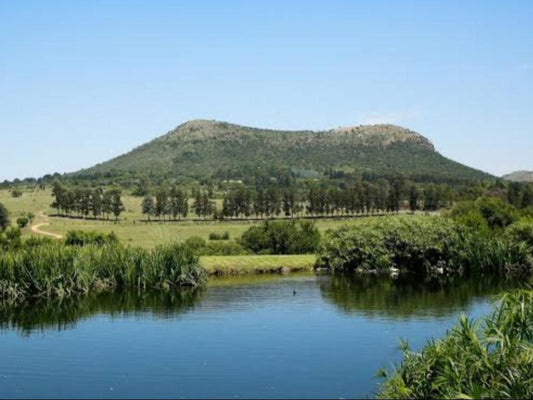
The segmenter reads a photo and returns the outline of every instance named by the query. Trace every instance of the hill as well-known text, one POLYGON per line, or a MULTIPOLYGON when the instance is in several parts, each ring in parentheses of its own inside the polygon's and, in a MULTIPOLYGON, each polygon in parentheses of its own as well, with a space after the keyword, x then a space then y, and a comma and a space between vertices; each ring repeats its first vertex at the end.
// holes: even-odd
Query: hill
POLYGON ((503 179, 516 182, 533 182, 533 171, 528 171, 522 170, 520 171, 516 171, 509 174, 503 176, 503 179))
POLYGON ((281 131, 246 127, 224 122, 201 120, 194 120, 185 123, 164 135, 129 152, 111 160, 73 174, 78 177, 113 176, 123 174, 133 175, 142 173, 156 177, 174 177, 183 176, 199 179, 213 178, 236 179, 259 173, 266 173, 274 176, 281 171, 289 169, 300 176, 317 177, 333 170, 348 172, 358 171, 373 176, 390 176, 400 173, 417 180, 452 180, 485 179, 492 176, 453 161, 440 155, 429 140, 417 133, 394 125, 379 125, 348 127, 322 131, 281 131))

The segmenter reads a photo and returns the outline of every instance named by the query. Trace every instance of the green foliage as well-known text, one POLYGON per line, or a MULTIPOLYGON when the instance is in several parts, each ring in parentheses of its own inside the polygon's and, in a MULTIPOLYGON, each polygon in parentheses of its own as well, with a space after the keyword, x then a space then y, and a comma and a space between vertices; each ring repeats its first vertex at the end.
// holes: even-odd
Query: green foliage
POLYGON ((498 198, 492 197, 481 197, 475 201, 476 206, 491 228, 504 228, 510 225, 518 219, 518 214, 515 208, 511 205, 498 198))
POLYGON ((465 225, 482 229, 486 227, 493 229, 505 228, 518 220, 520 213, 510 204, 496 197, 489 197, 483 196, 474 201, 466 201, 456 203, 447 215, 459 222, 465 225))
POLYGON ((185 245, 191 249, 196 254, 200 256, 218 256, 241 255, 245 255, 250 253, 245 248, 235 241, 222 241, 208 242, 197 236, 193 236, 184 241, 185 245))
POLYGON ((15 249, 20 247, 22 243, 21 238, 21 231, 19 227, 10 226, 2 232, 0 232, 0 249, 4 251, 11 249, 15 249))
POLYGON ((19 216, 16 221, 17 225, 19 228, 23 228, 27 226, 29 222, 29 218, 26 216, 19 216))
POLYGON ((163 290, 175 287, 202 285, 205 281, 205 271, 198 263, 198 258, 190 248, 181 244, 159 246, 150 251, 139 248, 127 247, 115 243, 99 246, 92 244, 84 246, 69 246, 61 242, 24 243, 0 254, 0 297, 16 299, 22 299, 30 297, 62 297, 75 294, 85 293, 91 290, 100 290, 118 288, 151 288, 163 290))
POLYGON ((320 243, 320 234, 315 226, 312 222, 303 220, 297 221, 267 221, 258 226, 253 226, 243 233, 240 242, 243 247, 257 254, 302 254, 313 253, 317 250, 320 243))
POLYGON ((13 198, 17 198, 21 197, 23 193, 22 192, 22 191, 17 189, 13 189, 11 192, 11 194, 13 198))
POLYGON ((525 219, 508 226, 505 232, 505 235, 510 241, 515 242, 524 242, 529 246, 533 248, 533 219, 525 219))
POLYGON ((224 233, 212 232, 209 235, 209 240, 215 241, 218 240, 229 240, 230 238, 229 232, 225 231, 224 233))
POLYGON ((492 235, 481 229, 465 226, 447 218, 435 217, 397 217, 364 222, 355 226, 345 227, 327 234, 323 241, 319 264, 334 270, 346 271, 357 270, 383 270, 393 267, 416 272, 431 272, 437 268, 448 271, 510 271, 527 270, 533 267, 531 248, 525 242, 512 240, 502 235, 492 235))
POLYGON ((91 231, 72 230, 67 232, 65 239, 65 244, 69 245, 82 246, 91 245, 102 246, 108 244, 118 244, 119 240, 115 233, 113 232, 106 234, 101 232, 91 231))
POLYGON ((384 370, 380 374, 388 379, 380 387, 379 398, 420 399, 472 398, 533 398, 533 306, 533 291, 529 290, 513 291, 503 296, 498 307, 489 318, 482 321, 473 321, 461 316, 458 324, 441 339, 436 341, 431 341, 418 353, 412 352, 406 344, 402 345, 403 360, 390 375, 384 370))
POLYGON ((6 207, 1 203, 0 204, 0 232, 4 231, 10 224, 9 213, 6 207))

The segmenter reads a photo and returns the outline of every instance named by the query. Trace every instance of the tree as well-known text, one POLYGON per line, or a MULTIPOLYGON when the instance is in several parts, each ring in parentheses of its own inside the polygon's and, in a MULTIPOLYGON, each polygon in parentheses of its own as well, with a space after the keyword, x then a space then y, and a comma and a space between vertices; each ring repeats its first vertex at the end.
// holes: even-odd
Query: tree
POLYGON ((111 210, 114 215, 117 221, 122 211, 124 211, 124 207, 122 202, 121 199, 121 191, 118 189, 115 189, 111 190, 111 210))
POLYGON ((150 216, 154 214, 155 212, 155 206, 154 201, 151 195, 147 194, 146 194, 143 199, 142 204, 142 213, 147 216, 148 220, 149 222, 150 220, 150 216))
POLYGON ((0 203, 0 231, 4 231, 10 224, 9 215, 8 211, 2 203, 0 203))
POLYGON ((420 194, 416 185, 412 185, 410 188, 409 193, 409 206, 410 210, 414 213, 418 208, 418 202, 420 194))
POLYGON ((92 191, 90 199, 91 199, 91 207, 93 215, 95 219, 102 213, 102 195, 103 191, 102 188, 98 187, 92 191))
POLYGON ((161 187, 157 192, 156 194, 155 207, 155 215, 158 217, 162 215, 164 216, 168 209, 168 194, 165 188, 161 187))

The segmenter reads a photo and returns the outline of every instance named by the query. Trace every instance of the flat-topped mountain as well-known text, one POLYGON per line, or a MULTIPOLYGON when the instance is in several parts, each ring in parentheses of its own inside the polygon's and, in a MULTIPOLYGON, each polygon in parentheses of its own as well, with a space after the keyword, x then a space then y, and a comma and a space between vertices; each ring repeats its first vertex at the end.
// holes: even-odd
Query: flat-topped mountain
POLYGON ((503 176, 503 179, 516 182, 533 182, 533 171, 529 171, 521 170, 520 171, 516 171, 509 174, 503 176))
POLYGON ((181 125, 164 135, 125 154, 74 174, 80 176, 91 176, 105 174, 143 173, 154 176, 208 178, 215 175, 236 177, 253 175, 255 170, 274 171, 282 169, 290 169, 295 172, 312 176, 332 170, 357 171, 378 176, 390 176, 400 173, 416 179, 453 180, 490 178, 490 175, 455 162, 439 154, 429 140, 416 132, 393 125, 373 125, 338 128, 324 131, 282 131, 248 127, 222 122, 206 120, 192 120, 181 125))

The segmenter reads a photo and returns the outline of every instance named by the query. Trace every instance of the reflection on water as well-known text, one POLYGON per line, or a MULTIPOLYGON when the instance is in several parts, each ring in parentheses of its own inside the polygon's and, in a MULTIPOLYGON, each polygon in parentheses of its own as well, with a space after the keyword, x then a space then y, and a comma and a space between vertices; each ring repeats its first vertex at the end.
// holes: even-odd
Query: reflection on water
POLYGON ((109 398, 214 398, 331 398, 372 397, 376 387, 375 371, 399 360, 398 338, 407 338, 414 348, 420 348, 430 337, 439 337, 456 322, 457 315, 463 311, 475 317, 488 313, 495 294, 520 283, 495 277, 456 277, 450 280, 416 279, 405 276, 393 281, 387 276, 352 275, 348 277, 306 274, 247 276, 211 280, 206 289, 171 292, 125 292, 93 294, 61 301, 38 301, 16 305, 0 302, 0 398, 62 397, 109 398))
POLYGON ((380 316, 395 319, 400 319, 414 317, 442 317, 455 313, 457 309, 464 309, 475 299, 496 295, 506 290, 520 286, 523 281, 516 278, 505 278, 493 275, 457 276, 447 277, 431 276, 423 277, 404 274, 393 280, 387 276, 367 274, 352 274, 350 275, 334 275, 327 279, 319 280, 320 289, 324 298, 337 306, 342 311, 348 313, 358 313, 369 316, 380 316))
POLYGON ((131 291, 105 292, 88 294, 83 296, 71 297, 59 300, 41 299, 29 302, 15 303, 4 302, 0 303, 0 329, 14 328, 25 334, 38 330, 54 329, 61 330, 74 328, 78 320, 87 318, 95 314, 106 314, 113 316, 126 314, 130 315, 152 313, 155 317, 164 318, 174 317, 191 308, 200 298, 205 289, 191 289, 187 288, 179 291, 164 292, 158 291, 147 291, 143 292, 131 291))

